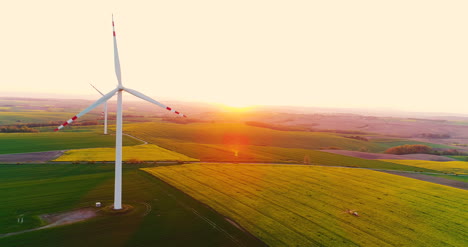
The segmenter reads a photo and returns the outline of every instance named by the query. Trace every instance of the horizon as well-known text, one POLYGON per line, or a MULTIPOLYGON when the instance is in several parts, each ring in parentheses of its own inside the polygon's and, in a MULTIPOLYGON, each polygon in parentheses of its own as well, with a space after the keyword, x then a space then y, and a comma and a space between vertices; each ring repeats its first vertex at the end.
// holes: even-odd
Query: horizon
MULTIPOLYGON (((226 104, 217 102, 199 101, 188 101, 176 99, 167 98, 159 101, 174 104, 195 104, 195 107, 200 107, 200 105, 205 105, 218 108, 230 112, 268 111, 297 114, 321 114, 325 113, 336 114, 351 114, 375 116, 386 117, 421 118, 442 117, 468 117, 467 113, 450 112, 422 111, 412 111, 401 109, 381 107, 368 108, 350 107, 304 106, 282 105, 258 105, 236 106, 226 104)), ((81 100, 93 102, 99 99, 99 95, 94 96, 88 95, 73 95, 49 94, 35 94, 19 95, 11 94, 7 95, 0 92, 0 99, 17 99, 60 100, 81 100)), ((151 104, 145 101, 127 93, 126 96, 131 96, 125 99, 126 104, 147 104, 151 107, 151 104)), ((113 97, 107 101, 112 105, 116 104, 116 97, 113 97)), ((157 106, 154 110, 160 110, 157 106)), ((103 106, 96 107, 99 109, 103 106)), ((125 103, 124 108, 125 111, 125 103)))

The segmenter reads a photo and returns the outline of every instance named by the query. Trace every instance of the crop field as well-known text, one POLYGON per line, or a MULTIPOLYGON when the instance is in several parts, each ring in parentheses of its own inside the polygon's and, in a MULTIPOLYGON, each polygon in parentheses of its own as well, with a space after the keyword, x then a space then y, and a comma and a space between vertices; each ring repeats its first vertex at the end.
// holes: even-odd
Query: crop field
MULTIPOLYGON (((358 167, 380 169, 413 171, 436 172, 430 169, 398 164, 376 160, 370 160, 335 154, 312 150, 293 148, 272 147, 247 145, 241 146, 234 146, 215 144, 179 143, 169 139, 159 139, 158 144, 165 148, 203 161, 218 162, 251 162, 274 163, 303 163, 305 158, 309 159, 309 163, 314 165, 358 167)), ((146 140, 153 141, 154 139, 147 137, 146 140)))
POLYGON ((461 161, 468 161, 468 156, 460 155, 454 156, 456 155, 446 155, 447 157, 455 159, 461 161))
MULTIPOLYGON (((26 123, 47 123, 51 121, 65 121, 69 119, 73 113, 63 112, 57 112, 35 111, 29 112, 0 112, 0 125, 6 125, 26 123)), ((95 119, 98 117, 94 114, 85 116, 79 120, 95 119)))
MULTIPOLYGON (((72 149, 98 147, 110 147, 115 146, 115 135, 104 135, 94 132, 87 132, 83 133, 73 132, 46 132, 44 133, 0 133, 0 154, 34 152, 72 149)), ((127 136, 123 136, 123 145, 132 145, 141 144, 141 142, 133 138, 127 136)))
POLYGON ((271 246, 464 246, 468 237, 468 191, 364 169, 286 165, 193 164, 177 166, 146 168, 144 170, 160 178, 232 219, 271 246))
POLYGON ((411 140, 407 140, 401 139, 403 140, 387 139, 375 139, 371 141, 384 149, 385 150, 392 147, 399 146, 407 144, 410 145, 414 145, 418 144, 422 145, 426 145, 433 148, 452 149, 457 149, 457 147, 440 144, 425 142, 415 141, 411 140))
POLYGON ((42 214, 60 212, 90 206, 99 201, 107 205, 113 200, 114 167, 110 165, 80 165, 42 164, 40 165, 0 165, 0 226, 0 247, 19 246, 59 247, 66 246, 214 246, 265 246, 262 242, 236 227, 219 214, 156 178, 140 170, 134 165, 124 165, 123 174, 123 203, 130 204, 136 208, 129 215, 99 216, 84 222, 33 231, 5 237, 2 234, 20 231, 37 227, 43 223, 37 217, 42 214), (24 219, 22 223, 18 222, 19 217, 24 219))
MULTIPOLYGON (((174 152, 157 146, 153 144, 146 145, 128 146, 123 147, 122 153, 123 155, 123 161, 192 161, 199 161, 196 159, 190 158, 185 155, 174 152)), ((71 150, 67 151, 61 156, 53 161, 115 161, 115 148, 92 148, 90 149, 85 149, 71 150)))
POLYGON ((140 124, 129 124, 124 127, 125 132, 167 149, 204 161, 258 162, 287 162, 302 163, 307 155, 315 156, 319 154, 307 149, 317 149, 321 147, 330 147, 337 146, 346 149, 358 149, 362 147, 373 149, 380 149, 372 143, 342 137, 334 134, 290 131, 281 131, 254 127, 241 124, 190 124, 186 125, 169 123, 142 123, 140 124))
POLYGON ((446 173, 460 174, 464 174, 467 175, 468 173, 468 162, 462 161, 448 161, 444 162, 436 161, 409 160, 383 160, 386 161, 391 161, 391 162, 409 166, 425 168, 434 170, 446 173))
POLYGON ((139 124, 129 124, 124 126, 124 132, 146 140, 152 143, 163 147, 164 141, 170 140, 178 144, 185 143, 214 144, 228 146, 250 145, 257 146, 267 146, 291 148, 316 149, 334 147, 351 150, 359 150, 361 147, 374 152, 385 151, 379 145, 371 142, 346 138, 336 134, 316 132, 282 131, 250 126, 239 123, 203 123, 185 124, 163 123, 141 123, 139 124))
POLYGON ((463 182, 468 183, 468 176, 464 175, 466 176, 456 176, 452 175, 438 174, 428 174, 426 175, 436 176, 434 177, 439 177, 452 180, 459 181, 463 182))
MULTIPOLYGON (((205 161, 229 161, 284 162, 291 158, 286 155, 273 155, 277 158, 249 152, 252 147, 274 147, 294 149, 332 149, 336 148, 355 151, 366 150, 372 152, 382 152, 391 147, 409 143, 416 143, 425 144, 436 147, 454 148, 447 146, 418 142, 408 140, 382 139, 367 141, 346 138, 338 134, 330 133, 293 131, 284 131, 255 127, 239 123, 204 123, 186 124, 164 123, 140 123, 125 125, 123 130, 127 133, 162 147, 205 161)), ((304 156, 300 160, 294 159, 295 162, 303 160, 304 156)))

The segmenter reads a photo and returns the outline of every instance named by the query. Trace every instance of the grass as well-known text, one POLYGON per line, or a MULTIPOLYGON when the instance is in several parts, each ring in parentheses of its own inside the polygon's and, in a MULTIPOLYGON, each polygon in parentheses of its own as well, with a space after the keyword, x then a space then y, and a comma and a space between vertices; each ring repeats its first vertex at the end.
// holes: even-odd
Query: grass
POLYGON ((405 165, 430 169, 446 173, 460 174, 464 174, 467 175, 468 173, 468 162, 462 161, 443 161, 445 162, 437 161, 414 160, 382 160, 405 165))
POLYGON ((410 140, 386 139, 376 139, 371 141, 376 144, 377 144, 382 148, 385 150, 390 148, 392 147, 404 145, 408 144, 409 145, 414 145, 418 144, 422 145, 426 145, 433 148, 450 149, 457 149, 457 147, 440 144, 431 143, 427 142, 414 141, 410 140))
POLYGON ((332 147, 357 151, 361 148, 376 152, 385 151, 379 145, 369 142, 347 138, 331 133, 291 131, 282 131, 250 126, 239 123, 202 123, 186 124, 164 123, 141 123, 139 124, 128 124, 124 126, 124 132, 146 140, 152 143, 167 148, 163 145, 170 139, 176 145, 189 143, 206 144, 211 144, 227 146, 249 145, 258 146, 269 146, 289 148, 318 149, 332 147))
POLYGON ((16 124, 21 123, 42 123, 40 122, 46 123, 50 121, 65 121, 70 117, 70 113, 60 112, 0 112, 0 125, 16 124))
MULTIPOLYGON (((232 225, 224 217, 158 179, 138 169, 138 166, 123 165, 123 203, 136 207, 130 214, 113 216, 102 216, 88 221, 0 238, 0 247, 17 246, 156 246, 265 246, 260 241, 232 225)), ((33 228, 41 224, 37 216, 46 213, 54 213, 92 205, 98 200, 107 205, 112 202, 114 167, 110 165, 76 165, 43 164, 39 165, 0 165, 0 197, 2 201, 0 205, 0 234, 33 228), (23 225, 17 222, 17 217, 22 214, 25 216, 23 225)))
MULTIPOLYGON (((73 113, 65 112, 60 112, 38 111, 29 111, 27 112, 0 112, 0 125, 7 125, 23 123, 47 123, 51 121, 65 121, 73 117, 73 113)), ((98 117, 94 114, 88 116, 84 116, 82 120, 96 119, 98 117)))
POLYGON ((468 161, 468 156, 460 155, 454 156, 456 155, 446 155, 447 157, 455 159, 461 161, 468 161))
POLYGON ((305 158, 308 157, 311 164, 317 165, 334 166, 342 166, 392 170, 415 171, 435 172, 434 170, 398 164, 376 160, 368 160, 359 158, 307 149, 255 146, 250 145, 236 146, 213 144, 179 143, 169 139, 165 140, 159 139, 163 147, 203 161, 218 162, 251 162, 274 163, 303 163, 305 158))
MULTIPOLYGON (((125 125, 123 130, 127 133, 167 149, 204 161, 231 161, 264 162, 303 162, 305 153, 300 157, 295 154, 293 158, 288 150, 296 149, 296 153, 306 150, 314 150, 335 148, 358 151, 362 149, 372 152, 381 152, 391 147, 407 143, 422 143, 408 140, 382 139, 375 141, 365 141, 342 137, 338 134, 330 133, 291 131, 282 131, 250 126, 239 123, 202 123, 186 124, 164 123, 140 123, 125 125), (273 148, 278 153, 266 151, 265 147, 273 148)), ((436 147, 442 147, 442 145, 424 143, 436 147)))
POLYGON ((322 146, 324 141, 330 145, 339 145, 338 143, 345 145, 359 145, 362 141, 337 136, 332 134, 289 131, 280 131, 253 127, 240 124, 190 124, 186 125, 166 123, 146 123, 142 124, 130 124, 125 126, 125 132, 167 149, 204 161, 217 162, 253 162, 276 163, 303 163, 305 158, 309 158, 312 164, 335 166, 346 166, 381 169, 434 172, 433 170, 373 160, 369 160, 301 148, 296 146, 305 146, 311 148, 322 146), (322 140, 322 144, 318 144, 316 139, 322 140), (266 139, 270 140, 267 145, 266 139))
MULTIPOLYGON (((110 147, 115 146, 115 135, 103 135, 96 132, 86 132, 82 133, 68 132, 55 132, 53 133, 0 133, 0 154, 2 154, 48 151, 96 147, 110 147)), ((141 142, 132 138, 127 136, 123 136, 123 145, 133 145, 140 144, 141 142)))
MULTIPOLYGON (((174 152, 157 146, 153 144, 149 144, 147 145, 129 146, 123 147, 122 153, 123 155, 123 161, 199 161, 196 159, 190 158, 185 155, 174 152)), ((72 150, 66 151, 63 155, 53 161, 115 161, 115 148, 92 148, 90 149, 84 149, 72 150)))
POLYGON ((429 175, 431 176, 444 178, 452 180, 459 181, 463 182, 468 183, 468 175, 460 175, 462 176, 456 175, 439 174, 435 174, 431 173, 426 174, 422 173, 425 175, 429 175))
POLYGON ((191 164, 178 166, 146 168, 144 170, 160 178, 225 215, 235 220, 270 246, 465 246, 467 237, 468 217, 466 210, 468 202, 468 191, 369 170, 344 168, 288 165, 243 165, 221 164, 191 164), (357 210, 359 217, 353 216, 346 210, 357 210))

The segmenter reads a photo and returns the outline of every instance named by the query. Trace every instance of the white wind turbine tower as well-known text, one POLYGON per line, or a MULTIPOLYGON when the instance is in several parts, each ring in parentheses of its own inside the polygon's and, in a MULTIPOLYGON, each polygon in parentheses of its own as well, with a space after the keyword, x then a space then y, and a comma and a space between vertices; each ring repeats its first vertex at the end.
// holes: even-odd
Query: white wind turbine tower
MULTIPOLYGON (((107 119, 108 114, 107 107, 107 102, 108 101, 104 102, 104 135, 107 135, 107 123, 108 117, 107 119)), ((93 85, 90 82, 90 84, 97 92, 103 96, 105 95, 93 85)))
POLYGON ((69 124, 111 98, 117 93, 117 108, 116 131, 116 145, 115 168, 115 176, 114 199, 114 210, 122 210, 122 92, 125 91, 133 95, 177 114, 181 116, 186 117, 185 115, 135 90, 127 88, 122 85, 120 65, 118 53, 116 37, 113 16, 112 18, 114 53, 115 70, 118 83, 117 87, 102 97, 87 108, 59 126, 59 127, 54 130, 57 131, 69 124))

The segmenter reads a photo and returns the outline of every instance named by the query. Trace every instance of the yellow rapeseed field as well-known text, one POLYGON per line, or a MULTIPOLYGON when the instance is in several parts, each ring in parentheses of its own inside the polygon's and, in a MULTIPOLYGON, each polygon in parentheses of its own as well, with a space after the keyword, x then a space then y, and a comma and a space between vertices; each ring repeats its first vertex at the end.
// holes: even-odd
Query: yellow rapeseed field
POLYGON ((400 164, 430 169, 444 172, 448 173, 463 174, 468 174, 468 162, 462 161, 443 161, 445 162, 437 161, 414 160, 381 160, 384 161, 400 164))
POLYGON ((166 167, 142 168, 146 171, 174 186, 233 220, 271 246, 464 246, 468 237, 468 191, 365 169, 291 165, 205 164, 190 164, 166 167))
MULTIPOLYGON (((198 161, 182 154, 171 151, 152 144, 147 145, 129 146, 123 146, 123 161, 193 161, 198 161)), ((53 161, 115 161, 115 148, 91 148, 89 149, 80 149, 67 151, 61 156, 53 161)))

